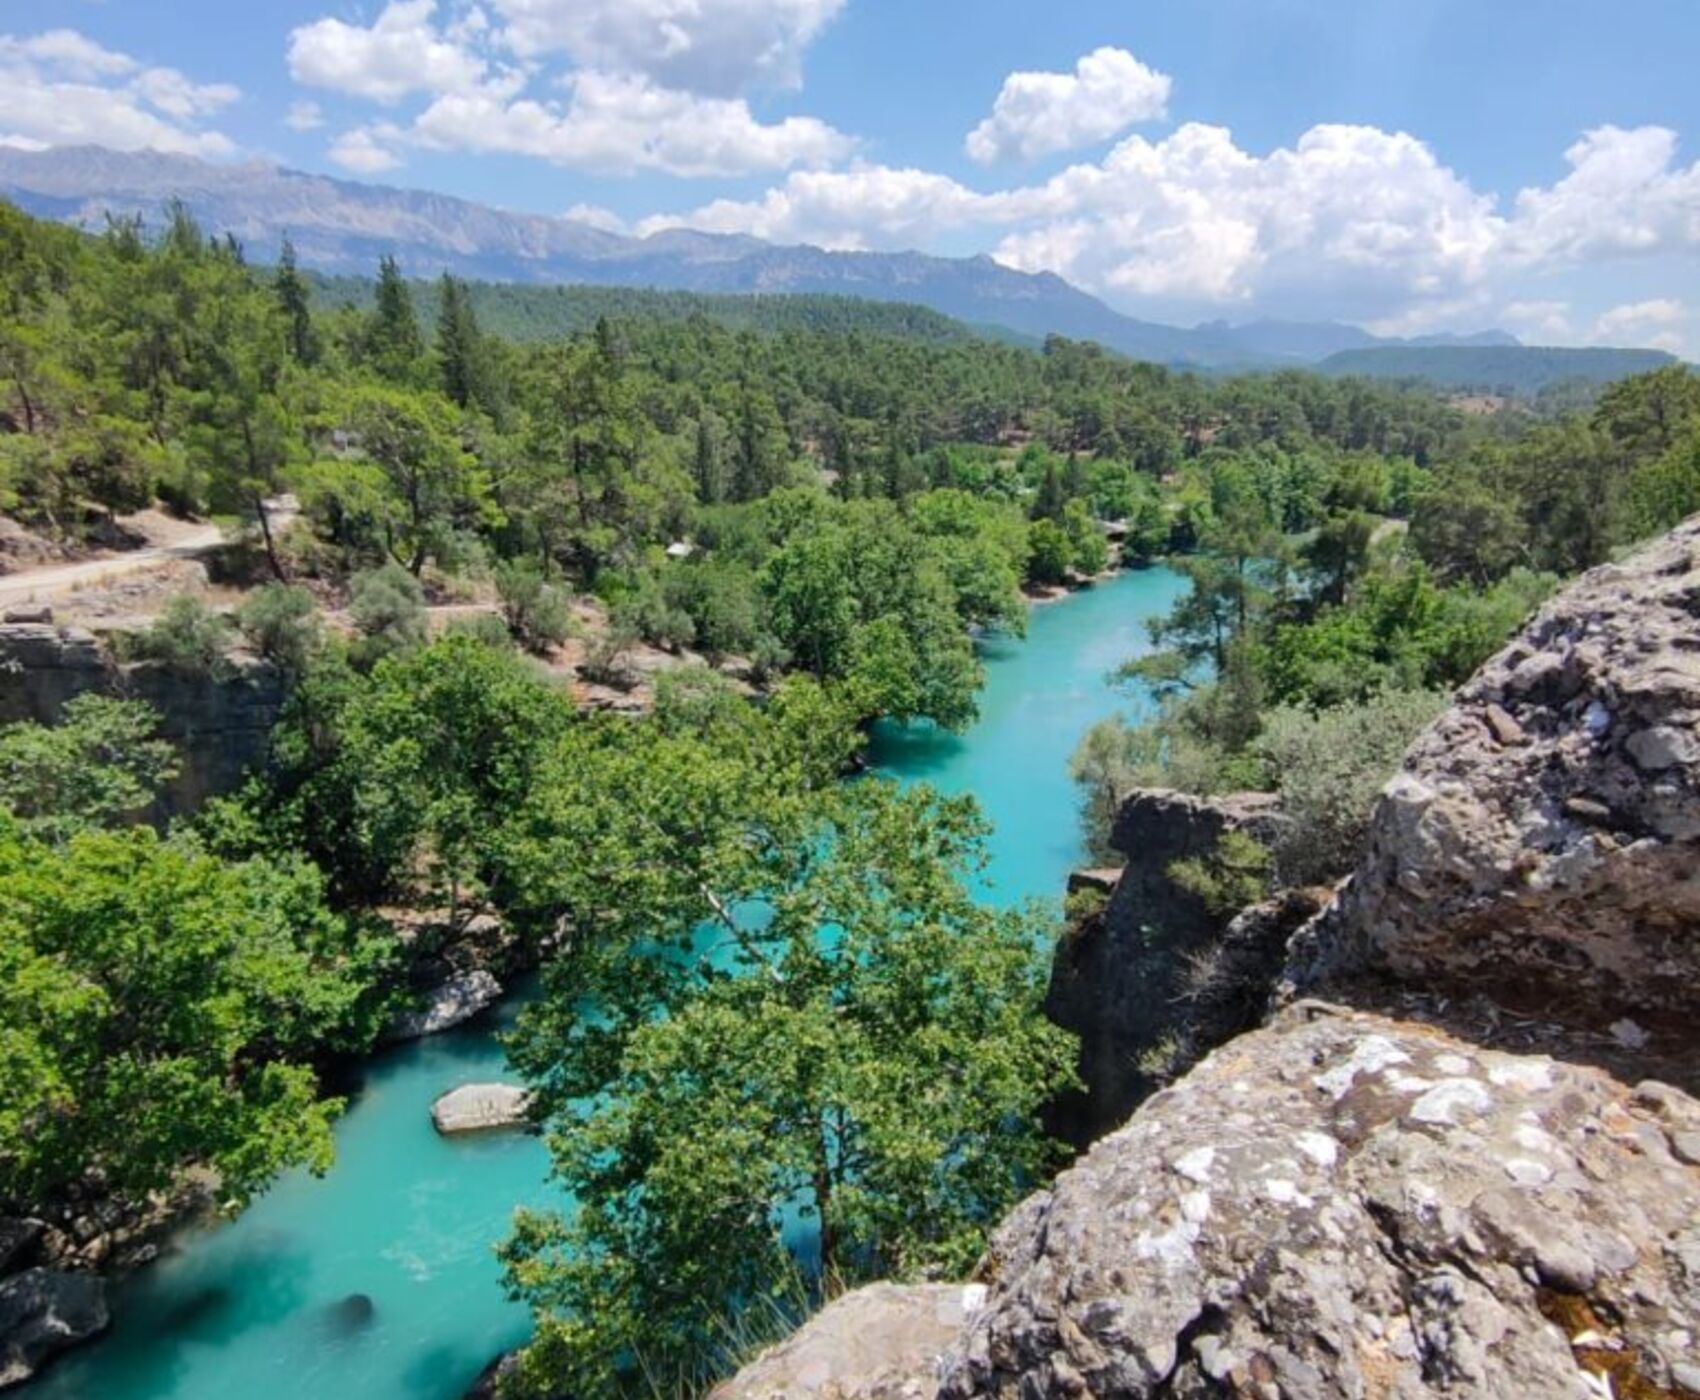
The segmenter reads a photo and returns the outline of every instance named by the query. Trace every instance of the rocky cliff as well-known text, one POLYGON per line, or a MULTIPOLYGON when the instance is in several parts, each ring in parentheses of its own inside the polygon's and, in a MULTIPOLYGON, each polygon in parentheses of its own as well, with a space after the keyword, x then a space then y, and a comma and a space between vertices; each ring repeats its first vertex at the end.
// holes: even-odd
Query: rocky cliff
POLYGON ((1046 1003, 1047 1016, 1080 1037, 1080 1071, 1085 1091, 1062 1098, 1050 1124, 1059 1137, 1083 1146, 1120 1124, 1157 1083, 1186 1020, 1188 983, 1201 958, 1219 942, 1229 920, 1170 875, 1175 862, 1210 858, 1225 833, 1239 830, 1266 842, 1279 818, 1276 799, 1261 793, 1206 799, 1166 790, 1148 789, 1131 793, 1119 810, 1110 844, 1128 860, 1101 914, 1080 921, 1057 951, 1046 1003))
POLYGON ((145 701, 161 715, 160 733, 179 746, 183 770, 162 796, 159 816, 194 810, 209 797, 231 791, 265 755, 269 736, 285 698, 284 678, 271 666, 250 658, 235 657, 217 674, 187 674, 156 664, 114 665, 95 634, 80 628, 56 626, 49 622, 0 624, 0 723, 19 721, 54 723, 66 701, 91 690, 145 701))
MULTIPOLYGON (((1004 1222, 980 1271, 989 1296, 936 1366, 911 1357, 908 1394, 948 1397, 1202 1396, 1700 1398, 1700 1105, 1693 1097, 1700 1032, 1700 522, 1691 522, 1621 565, 1594 571, 1560 595, 1476 677, 1413 749, 1376 809, 1369 852, 1349 882, 1291 940, 1276 1001, 1323 989, 1333 1001, 1299 1000, 1218 1050, 1004 1222)), ((859 1395, 798 1382, 789 1395, 859 1395)), ((1139 989, 1126 978, 1104 982, 1117 1002, 1139 989)))

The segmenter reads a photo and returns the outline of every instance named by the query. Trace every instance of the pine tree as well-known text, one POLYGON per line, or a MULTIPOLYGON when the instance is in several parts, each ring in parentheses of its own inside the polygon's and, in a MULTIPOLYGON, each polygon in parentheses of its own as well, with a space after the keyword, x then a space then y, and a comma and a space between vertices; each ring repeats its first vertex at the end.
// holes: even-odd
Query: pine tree
POLYGON ((291 355, 298 364, 311 365, 317 362, 319 355, 317 336, 312 321, 310 305, 310 288, 298 269, 296 251, 292 242, 285 236, 272 288, 287 323, 287 342, 291 355))
POLYGON ((365 356, 382 376, 401 384, 416 380, 425 350, 410 291, 393 256, 387 255, 381 260, 375 307, 367 323, 365 338, 365 356))
POLYGON ((441 281, 437 350, 443 393, 460 407, 485 406, 488 395, 485 345, 466 284, 445 271, 441 281))

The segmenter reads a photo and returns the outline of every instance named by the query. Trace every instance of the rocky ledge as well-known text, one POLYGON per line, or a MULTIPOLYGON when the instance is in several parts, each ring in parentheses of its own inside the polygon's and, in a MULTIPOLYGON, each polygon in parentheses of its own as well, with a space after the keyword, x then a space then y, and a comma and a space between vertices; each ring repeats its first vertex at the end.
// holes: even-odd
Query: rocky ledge
POLYGON ((1695 1023, 1700 1014, 1700 629, 1700 524, 1697 518, 1622 564, 1594 570, 1559 595, 1457 695, 1455 703, 1417 743, 1374 814, 1367 857, 1333 908, 1295 942, 1289 976, 1296 989, 1336 995, 1335 989, 1375 978, 1442 996, 1490 998, 1505 1011, 1671 1055, 1688 1087, 1695 1087, 1695 1023))
POLYGON ((105 1330, 109 1320, 103 1280, 90 1274, 68 1273, 37 1267, 0 1280, 0 1389, 29 1379, 54 1355, 105 1330))
POLYGON ((825 1308, 786 1342, 770 1350, 737 1377, 712 1392, 709 1400, 780 1400, 803 1396, 857 1397, 861 1400, 920 1400, 933 1394, 939 1362, 984 1301, 986 1290, 982 1285, 877 1285, 846 1295, 825 1308))
POLYGON ((948 1358, 941 1396, 1205 1396, 1360 1397, 1677 1395, 1700 1387, 1700 1173, 1694 1161, 1700 1105, 1657 1082, 1630 1089, 1594 1069, 1482 1050, 1431 1029, 1306 1002, 1216 1052, 1174 1090, 1161 1094, 1001 1227, 984 1267, 991 1298, 948 1358))

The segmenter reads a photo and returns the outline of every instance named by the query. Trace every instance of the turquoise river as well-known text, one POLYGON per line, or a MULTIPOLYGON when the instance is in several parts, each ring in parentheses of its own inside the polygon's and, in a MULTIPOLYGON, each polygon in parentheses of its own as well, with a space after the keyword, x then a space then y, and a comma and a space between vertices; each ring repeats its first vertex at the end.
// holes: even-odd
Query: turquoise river
MULTIPOLYGON (((542 1145, 525 1135, 444 1140, 433 1132, 427 1111, 435 1096, 460 1083, 504 1077, 504 1058, 492 1024, 389 1051, 371 1062, 338 1132, 338 1160, 325 1179, 288 1175, 235 1222, 191 1231, 161 1260, 114 1290, 115 1325, 103 1339, 63 1359, 23 1392, 33 1400, 233 1400, 454 1400, 493 1356, 525 1339, 528 1316, 502 1296, 491 1246, 504 1234, 514 1205, 551 1200, 542 1145)), ((1145 621, 1167 610, 1185 585, 1170 571, 1127 573, 1067 599, 1035 608, 1027 638, 986 640, 987 681, 978 722, 960 737, 925 728, 882 727, 873 746, 877 769, 898 779, 976 795, 994 827, 986 897, 999 902, 1059 895, 1080 854, 1076 799, 1065 766, 1079 737, 1096 720, 1139 703, 1106 682, 1112 666, 1147 646, 1145 621)))

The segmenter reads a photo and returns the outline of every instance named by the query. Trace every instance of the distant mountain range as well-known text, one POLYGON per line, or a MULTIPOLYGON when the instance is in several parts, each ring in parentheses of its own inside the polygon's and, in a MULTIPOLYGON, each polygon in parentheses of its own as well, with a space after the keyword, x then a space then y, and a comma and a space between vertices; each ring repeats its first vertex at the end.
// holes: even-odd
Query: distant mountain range
POLYGON ((1262 321, 1236 327, 1221 321, 1186 330, 1127 317, 1052 274, 1026 274, 985 257, 945 258, 915 253, 852 253, 766 243, 753 238, 675 230, 638 239, 566 219, 510 213, 446 196, 338 180, 259 163, 213 164, 182 156, 70 147, 34 152, 0 147, 0 194, 34 214, 98 229, 110 212, 157 219, 166 201, 179 197, 208 228, 237 235, 257 258, 271 258, 287 233, 304 264, 330 273, 371 274, 380 255, 391 252, 411 275, 429 277, 446 270, 486 280, 624 286, 720 293, 822 293, 919 304, 963 321, 1037 338, 1053 333, 1098 342, 1132 357, 1205 368, 1245 368, 1314 363, 1338 352, 1384 345, 1517 345, 1512 336, 1493 330, 1474 337, 1390 341, 1345 324, 1262 321))
POLYGON ((157 221, 168 200, 181 199, 208 229, 237 236, 260 261, 272 259, 287 234, 304 265, 331 274, 371 276, 381 255, 392 254, 409 275, 429 278, 448 270, 469 278, 523 284, 575 284, 723 294, 817 294, 919 305, 981 329, 1035 342, 1052 333, 1097 343, 1135 358, 1211 371, 1313 366, 1330 373, 1426 378, 1450 387, 1533 389, 1563 377, 1610 379, 1672 361, 1653 351, 1555 351, 1523 346, 1505 331, 1395 339, 1339 323, 1262 320, 1238 326, 1219 321, 1183 329, 1126 316, 1053 274, 1019 272, 985 257, 947 258, 915 253, 858 253, 771 244, 752 237, 672 230, 637 239, 564 218, 511 213, 451 197, 328 178, 263 163, 212 164, 189 157, 84 146, 34 151, 0 147, 0 194, 33 214, 98 229, 112 213, 157 221))

